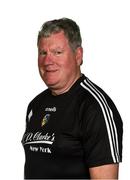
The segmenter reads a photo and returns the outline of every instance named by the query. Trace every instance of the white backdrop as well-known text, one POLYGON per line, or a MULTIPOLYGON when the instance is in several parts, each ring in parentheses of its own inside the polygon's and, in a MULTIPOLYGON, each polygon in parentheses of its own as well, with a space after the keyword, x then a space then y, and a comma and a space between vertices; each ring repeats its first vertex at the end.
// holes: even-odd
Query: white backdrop
POLYGON ((10 0, 5 0, 0 2, 0 107, 1 111, 0 130, 0 179, 4 179, 23 180, 23 170, 25 158, 23 148, 20 142, 25 129, 25 118, 27 106, 31 99, 46 88, 41 79, 38 73, 37 62, 37 48, 36 43, 38 31, 43 23, 44 22, 56 18, 66 17, 74 19, 80 25, 83 40, 84 54, 84 62, 82 66, 82 72, 86 74, 89 78, 104 89, 114 101, 121 114, 124 124, 123 161, 120 166, 120 180, 129 179, 130 175, 130 167, 129 163, 130 159, 130 144, 129 140, 130 112, 129 108, 130 92, 130 62, 130 7, 129 0, 57 0, 10 0))

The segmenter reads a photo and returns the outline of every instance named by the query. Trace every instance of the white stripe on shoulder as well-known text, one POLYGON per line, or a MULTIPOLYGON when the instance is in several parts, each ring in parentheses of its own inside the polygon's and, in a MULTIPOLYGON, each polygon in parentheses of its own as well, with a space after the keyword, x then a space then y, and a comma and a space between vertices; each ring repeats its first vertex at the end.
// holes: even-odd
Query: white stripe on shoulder
POLYGON ((109 121, 112 134, 112 137, 115 149, 115 154, 117 158, 117 161, 119 161, 119 150, 118 146, 119 148, 118 141, 117 131, 115 123, 113 116, 113 113, 106 100, 102 93, 97 89, 91 81, 87 78, 87 81, 85 81, 87 84, 91 84, 89 85, 95 89, 96 92, 97 90, 97 95, 99 92, 100 96, 98 97, 102 96, 100 97, 104 99, 103 100, 106 106, 106 108, 108 115, 108 121, 109 121))
POLYGON ((100 106, 102 110, 106 126, 109 140, 110 147, 112 158, 114 163, 116 163, 120 161, 119 156, 118 139, 116 126, 113 118, 113 114, 112 111, 108 105, 108 104, 104 96, 103 95, 96 87, 92 82, 87 79, 88 80, 83 80, 85 81, 80 83, 83 88, 85 89, 96 99, 100 106))

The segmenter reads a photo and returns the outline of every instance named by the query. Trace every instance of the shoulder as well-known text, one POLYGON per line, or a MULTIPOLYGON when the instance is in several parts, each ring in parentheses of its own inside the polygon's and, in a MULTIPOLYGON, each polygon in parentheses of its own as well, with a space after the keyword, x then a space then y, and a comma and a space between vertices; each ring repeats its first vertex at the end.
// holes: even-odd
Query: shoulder
POLYGON ((36 107, 40 105, 43 100, 44 100, 44 102, 47 97, 49 93, 49 89, 47 89, 45 90, 34 97, 30 102, 28 106, 28 108, 36 107))
POLYGON ((117 108, 112 99, 108 96, 106 92, 102 89, 87 78, 86 78, 79 84, 81 85, 85 95, 84 96, 84 103, 83 110, 84 108, 85 119, 93 121, 94 123, 97 122, 96 120, 98 119, 98 123, 105 124, 108 130, 109 130, 109 126, 112 129, 116 127, 117 127, 117 132, 122 131, 122 120, 117 108))
POLYGON ((97 85, 91 81, 86 77, 85 77, 80 84, 81 85, 84 96, 84 98, 86 102, 85 104, 87 105, 88 104, 92 107, 93 105, 93 108, 97 108, 99 111, 99 108, 102 112, 106 111, 105 112, 109 110, 109 111, 113 110, 111 111, 117 111, 117 109, 113 101, 105 91, 97 85))
POLYGON ((105 123, 107 128, 110 124, 110 126, 116 126, 118 127, 118 131, 122 131, 122 120, 117 108, 112 99, 108 96, 106 92, 94 83, 87 78, 84 78, 84 79, 80 84, 82 88, 83 100, 84 104, 82 107, 82 111, 81 111, 84 115, 86 120, 88 121, 88 120, 95 123, 96 122, 95 119, 98 119, 98 123, 104 124, 105 123))

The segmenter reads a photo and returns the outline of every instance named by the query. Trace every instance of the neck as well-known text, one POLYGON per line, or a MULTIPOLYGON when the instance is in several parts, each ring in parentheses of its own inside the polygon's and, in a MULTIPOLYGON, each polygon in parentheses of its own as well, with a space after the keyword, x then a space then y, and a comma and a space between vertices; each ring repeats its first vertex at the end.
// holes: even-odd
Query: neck
POLYGON ((82 75, 83 74, 79 73, 78 76, 75 77, 69 84, 69 85, 64 88, 60 89, 51 89, 52 95, 56 96, 62 94, 66 93, 68 90, 69 92, 69 90, 73 85, 82 75))

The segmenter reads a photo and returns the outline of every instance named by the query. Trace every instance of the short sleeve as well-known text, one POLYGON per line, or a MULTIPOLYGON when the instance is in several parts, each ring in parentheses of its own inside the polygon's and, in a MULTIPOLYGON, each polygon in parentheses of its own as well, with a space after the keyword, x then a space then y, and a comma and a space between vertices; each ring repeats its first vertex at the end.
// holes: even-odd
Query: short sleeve
POLYGON ((101 108, 99 104, 95 104, 90 106, 86 109, 86 110, 83 117, 83 124, 82 128, 83 136, 83 147, 85 156, 84 157, 88 167, 92 167, 97 166, 114 163, 118 163, 122 161, 122 122, 119 114, 117 110, 116 109, 112 110, 111 108, 107 109, 107 113, 106 110, 101 108))

